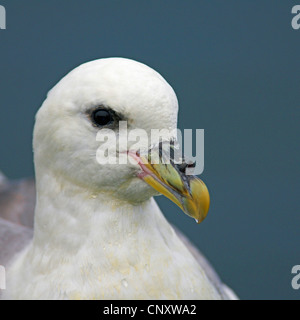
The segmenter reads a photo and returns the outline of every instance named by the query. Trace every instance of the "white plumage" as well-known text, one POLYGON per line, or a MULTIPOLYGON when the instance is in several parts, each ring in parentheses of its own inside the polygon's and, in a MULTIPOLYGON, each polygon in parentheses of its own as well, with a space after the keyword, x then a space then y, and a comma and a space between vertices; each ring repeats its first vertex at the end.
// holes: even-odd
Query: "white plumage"
POLYGON ((72 71, 52 89, 37 115, 34 133, 34 147, 37 193, 34 236, 32 241, 14 260, 7 274, 7 288, 3 298, 12 299, 219 299, 232 295, 221 283, 216 284, 207 276, 206 272, 166 220, 152 197, 157 192, 136 176, 141 168, 136 164, 121 165, 99 165, 96 160, 96 151, 100 144, 96 140, 97 129, 92 125, 86 111, 98 105, 106 105, 127 118, 130 128, 141 128, 148 131, 153 128, 176 129, 178 106, 176 95, 168 83, 154 70, 138 62, 120 58, 108 58, 87 63, 72 71))

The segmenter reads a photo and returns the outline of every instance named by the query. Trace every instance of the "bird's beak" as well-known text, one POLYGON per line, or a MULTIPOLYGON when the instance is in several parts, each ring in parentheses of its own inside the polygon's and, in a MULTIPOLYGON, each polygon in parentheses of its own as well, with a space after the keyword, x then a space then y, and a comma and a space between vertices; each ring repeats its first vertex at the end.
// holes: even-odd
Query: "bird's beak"
POLYGON ((142 169, 142 173, 138 176, 157 191, 164 195, 176 204, 188 215, 193 218, 199 223, 203 221, 207 215, 210 204, 210 198, 208 190, 204 182, 195 176, 185 174, 185 168, 191 166, 186 163, 176 164, 172 161, 168 163, 164 163, 161 161, 154 161, 155 165, 148 160, 155 158, 162 160, 161 155, 161 150, 154 154, 152 149, 151 152, 151 157, 138 154, 134 155, 134 157, 142 169))

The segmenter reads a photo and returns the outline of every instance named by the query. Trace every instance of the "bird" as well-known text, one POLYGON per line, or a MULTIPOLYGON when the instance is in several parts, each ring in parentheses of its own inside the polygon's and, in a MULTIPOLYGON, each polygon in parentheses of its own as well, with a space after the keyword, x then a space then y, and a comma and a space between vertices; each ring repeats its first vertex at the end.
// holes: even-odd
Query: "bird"
MULTIPOLYGON (((167 221, 153 197, 162 193, 180 206, 183 211, 200 222, 206 217, 209 204, 209 193, 203 182, 195 177, 187 177, 181 168, 173 163, 152 165, 145 161, 145 157, 134 149, 134 143, 121 141, 119 123, 125 120, 130 130, 141 129, 148 133, 153 129, 168 129, 170 133, 177 129, 178 101, 175 92, 165 79, 156 71, 143 63, 131 59, 115 57, 99 59, 84 63, 67 74, 48 93, 36 116, 33 137, 35 180, 10 181, 1 174, 0 185, 0 263, 6 267, 6 289, 1 292, 1 299, 91 300, 130 299, 181 299, 220 300, 237 299, 235 293, 222 282, 210 264, 185 235, 167 221), (105 143, 98 137, 102 132, 114 132, 120 148, 116 157, 126 156, 132 160, 125 163, 112 163, 100 164, 97 157, 99 149, 105 143)), ((144 148, 152 148, 145 140, 144 148)), ((167 136, 166 141, 177 137, 167 136)))

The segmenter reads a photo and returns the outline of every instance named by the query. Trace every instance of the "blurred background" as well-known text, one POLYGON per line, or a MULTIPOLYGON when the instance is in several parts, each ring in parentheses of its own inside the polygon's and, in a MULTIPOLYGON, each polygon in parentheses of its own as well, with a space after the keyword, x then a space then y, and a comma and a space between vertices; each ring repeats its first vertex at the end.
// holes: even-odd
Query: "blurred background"
POLYGON ((180 103, 179 129, 205 129, 205 170, 201 177, 210 188, 212 204, 210 213, 204 223, 198 225, 186 216, 172 203, 162 197, 156 198, 168 219, 186 233, 208 258, 224 281, 243 299, 300 299, 300 291, 291 289, 292 267, 300 262, 299 162, 300 46, 300 31, 291 28, 291 9, 298 1, 285 1, 259 0, 255 1, 211 0, 186 1, 100 0, 45 1, 33 0, 0 0, 7 13, 7 30, 0 30, 0 169, 11 179, 33 176, 32 147, 32 133, 35 113, 45 98, 47 91, 69 71, 84 62, 102 57, 119 56, 135 59, 152 67, 162 74, 175 90, 180 103))

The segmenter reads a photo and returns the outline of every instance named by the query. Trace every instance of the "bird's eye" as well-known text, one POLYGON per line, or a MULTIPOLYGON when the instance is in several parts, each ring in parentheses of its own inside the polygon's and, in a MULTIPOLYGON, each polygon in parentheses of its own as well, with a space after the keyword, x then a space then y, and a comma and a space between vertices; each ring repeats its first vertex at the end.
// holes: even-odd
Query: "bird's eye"
POLYGON ((111 124, 114 120, 112 115, 110 111, 105 109, 96 109, 92 114, 92 118, 95 124, 99 126, 103 126, 111 124))

